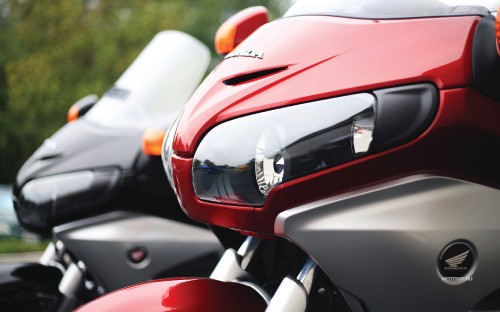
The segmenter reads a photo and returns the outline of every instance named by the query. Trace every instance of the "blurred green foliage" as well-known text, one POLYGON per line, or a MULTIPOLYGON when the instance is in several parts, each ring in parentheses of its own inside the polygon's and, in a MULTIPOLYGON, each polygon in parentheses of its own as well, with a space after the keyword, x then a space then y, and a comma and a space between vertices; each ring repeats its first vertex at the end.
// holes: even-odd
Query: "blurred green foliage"
POLYGON ((67 109, 78 99, 88 94, 103 94, 121 74, 157 32, 167 29, 177 29, 195 36, 213 49, 213 37, 219 25, 234 13, 249 6, 264 5, 270 10, 271 18, 276 18, 288 4, 289 0, 153 0, 146 1, 124 0, 0 0, 0 183, 11 183, 22 164, 42 142, 65 123, 67 109))
POLYGON ((11 237, 6 237, 4 238, 0 237, 0 254, 11 253, 30 252, 41 251, 45 250, 45 249, 50 242, 50 240, 34 241, 27 241, 19 238, 11 237))

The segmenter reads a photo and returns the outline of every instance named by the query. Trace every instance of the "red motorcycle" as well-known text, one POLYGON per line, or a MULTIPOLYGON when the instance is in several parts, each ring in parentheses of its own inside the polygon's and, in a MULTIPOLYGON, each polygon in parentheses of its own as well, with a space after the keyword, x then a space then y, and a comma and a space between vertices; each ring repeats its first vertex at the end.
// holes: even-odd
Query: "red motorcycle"
POLYGON ((202 83, 172 127, 164 143, 163 159, 169 179, 185 212, 193 219, 210 224, 228 242, 237 240, 237 233, 248 237, 239 248, 228 248, 209 279, 185 278, 155 281, 131 287, 104 297, 84 307, 80 311, 312 311, 490 311, 500 309, 500 83, 499 31, 495 36, 495 18, 498 1, 421 0, 417 1, 373 0, 298 0, 281 19, 262 25, 238 46, 238 42, 264 21, 262 9, 246 11, 229 20, 217 33, 217 48, 226 58, 202 83))

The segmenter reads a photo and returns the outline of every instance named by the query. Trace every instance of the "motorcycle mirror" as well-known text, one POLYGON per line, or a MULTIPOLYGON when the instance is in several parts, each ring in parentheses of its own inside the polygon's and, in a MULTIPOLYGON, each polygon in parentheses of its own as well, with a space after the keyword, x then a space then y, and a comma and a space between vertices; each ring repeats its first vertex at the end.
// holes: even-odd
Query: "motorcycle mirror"
POLYGON ((145 155, 154 156, 160 156, 162 148, 163 140, 166 135, 166 131, 161 129, 149 128, 144 131, 142 138, 142 150, 145 155))
MULTIPOLYGON (((498 14, 497 13, 496 20, 496 26, 495 24, 496 32, 496 39, 497 53, 500 57, 500 15, 498 14)), ((500 8, 499 9, 500 11, 500 8)))
POLYGON ((243 10, 235 14, 220 26, 215 35, 215 48, 217 53, 224 56, 230 52, 252 33, 261 26, 269 22, 268 11, 264 6, 255 6, 243 10))
POLYGON ((87 113, 95 104, 98 100, 99 98, 97 95, 93 94, 92 95, 88 95, 82 98, 75 103, 71 106, 67 113, 67 119, 68 123, 74 122, 75 121, 79 118, 87 113))

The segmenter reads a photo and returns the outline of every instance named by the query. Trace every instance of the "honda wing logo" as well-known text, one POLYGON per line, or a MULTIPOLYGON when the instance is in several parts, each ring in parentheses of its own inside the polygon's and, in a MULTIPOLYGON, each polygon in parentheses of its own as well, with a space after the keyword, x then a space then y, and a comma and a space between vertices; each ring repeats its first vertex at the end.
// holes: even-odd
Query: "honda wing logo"
POLYGON ((477 258, 475 249, 470 241, 462 240, 456 240, 446 245, 441 252, 438 259, 438 270, 442 281, 449 285, 458 285, 468 281, 472 281, 474 272, 477 265, 477 258))
POLYGON ((467 251, 462 253, 458 255, 445 260, 445 261, 451 268, 455 268, 459 266, 464 262, 468 255, 470 251, 468 249, 467 251))

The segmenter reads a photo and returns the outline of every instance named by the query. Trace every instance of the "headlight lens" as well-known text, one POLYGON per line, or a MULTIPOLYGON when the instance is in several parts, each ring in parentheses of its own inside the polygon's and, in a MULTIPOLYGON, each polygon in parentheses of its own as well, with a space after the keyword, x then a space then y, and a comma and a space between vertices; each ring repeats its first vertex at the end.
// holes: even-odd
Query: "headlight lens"
POLYGON ((270 191, 277 185, 301 176, 348 161, 368 151, 374 126, 374 119, 376 99, 372 94, 364 93, 319 101, 277 109, 243 117, 220 124, 209 132, 200 144, 196 152, 193 167, 193 181, 195 193, 200 199, 216 202, 262 205, 270 191))
POLYGON ((25 184, 21 190, 15 205, 19 219, 24 226, 38 232, 49 231, 55 220, 97 204, 113 196, 121 180, 121 171, 116 168, 101 169, 81 171, 62 174, 35 179, 25 184))

